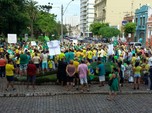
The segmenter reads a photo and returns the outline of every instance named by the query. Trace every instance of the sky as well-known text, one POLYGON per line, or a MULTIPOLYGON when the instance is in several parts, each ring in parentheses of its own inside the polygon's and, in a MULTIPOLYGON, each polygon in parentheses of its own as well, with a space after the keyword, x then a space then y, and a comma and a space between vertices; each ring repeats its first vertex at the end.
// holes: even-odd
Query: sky
MULTIPOLYGON (((78 25, 80 22, 80 0, 73 0, 75 1, 71 2, 66 11, 63 17, 63 23, 66 24, 71 24, 73 26, 78 25)), ((39 5, 48 5, 49 1, 51 5, 52 4, 54 5, 52 5, 53 7, 50 11, 50 13, 53 13, 57 15, 57 21, 60 21, 61 19, 61 7, 62 3, 65 11, 65 7, 66 8, 68 4, 71 0, 34 0, 37 1, 39 5)))

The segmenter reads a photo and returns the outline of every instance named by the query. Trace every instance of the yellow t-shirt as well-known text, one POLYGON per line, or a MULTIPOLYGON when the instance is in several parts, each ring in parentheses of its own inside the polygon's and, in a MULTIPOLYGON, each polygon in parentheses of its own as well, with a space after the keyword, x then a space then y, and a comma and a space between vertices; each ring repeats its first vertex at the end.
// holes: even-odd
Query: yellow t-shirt
POLYGON ((20 58, 16 60, 16 64, 20 64, 20 58))
POLYGON ((5 69, 6 67, 6 76, 13 76, 14 74, 13 70, 14 72, 14 66, 11 64, 6 64, 5 69))
POLYGON ((136 57, 132 57, 132 60, 131 61, 133 65, 135 65, 136 59, 136 57))
POLYGON ((78 70, 79 62, 77 61, 73 61, 73 64, 76 68, 76 73, 78 71, 77 68, 78 70))
POLYGON ((93 55, 95 58, 97 51, 96 50, 93 50, 93 55))
POLYGON ((18 54, 19 52, 18 48, 17 50, 16 48, 15 53, 18 54))
POLYGON ((66 54, 62 53, 60 55, 59 53, 59 58, 60 60, 66 56, 64 55, 66 54))
POLYGON ((52 61, 50 60, 49 59, 48 65, 51 70, 53 67, 52 61))
POLYGON ((2 48, 0 48, 0 52, 4 52, 4 49, 2 48))
POLYGON ((148 64, 145 65, 145 70, 148 71, 149 71, 150 67, 150 65, 148 64))
POLYGON ((138 67, 134 67, 134 73, 136 74, 140 74, 141 72, 142 67, 140 66, 136 66, 138 67))
POLYGON ((89 59, 92 59, 93 55, 92 51, 88 51, 87 55, 89 59))

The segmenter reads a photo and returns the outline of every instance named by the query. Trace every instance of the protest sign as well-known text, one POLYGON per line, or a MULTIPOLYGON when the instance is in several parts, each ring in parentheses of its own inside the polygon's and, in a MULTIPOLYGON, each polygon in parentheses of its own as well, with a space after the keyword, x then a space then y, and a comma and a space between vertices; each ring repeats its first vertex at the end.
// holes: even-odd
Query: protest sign
POLYGON ((113 55, 113 44, 109 44, 111 45, 108 45, 108 55, 113 55))
POLYGON ((61 43, 57 40, 52 40, 54 41, 47 42, 47 44, 49 48, 49 55, 53 56, 51 55, 57 55, 61 53, 60 44, 61 43))
POLYGON ((7 35, 8 37, 8 43, 17 43, 17 34, 9 34, 7 35))
POLYGON ((31 41, 31 45, 34 46, 36 46, 37 45, 35 41, 31 41))

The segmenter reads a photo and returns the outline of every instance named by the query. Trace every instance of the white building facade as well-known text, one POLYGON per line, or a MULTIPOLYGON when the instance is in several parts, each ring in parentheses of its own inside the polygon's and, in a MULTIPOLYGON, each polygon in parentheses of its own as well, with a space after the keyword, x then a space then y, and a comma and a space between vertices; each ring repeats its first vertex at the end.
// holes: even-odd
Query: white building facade
POLYGON ((90 30, 89 29, 91 23, 93 23, 94 19, 94 6, 95 0, 80 0, 80 30, 82 34, 83 32, 83 35, 88 36, 90 30))

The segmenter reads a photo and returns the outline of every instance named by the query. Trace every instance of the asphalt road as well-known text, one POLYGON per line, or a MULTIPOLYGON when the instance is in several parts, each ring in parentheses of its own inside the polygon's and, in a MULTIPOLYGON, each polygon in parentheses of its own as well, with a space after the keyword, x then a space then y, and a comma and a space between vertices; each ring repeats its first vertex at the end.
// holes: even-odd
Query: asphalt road
POLYGON ((55 96, 37 97, 1 97, 0 100, 0 113, 152 113, 152 95, 150 94, 122 95, 118 95, 114 101, 110 101, 106 100, 107 95, 95 94, 77 94, 75 95, 59 95, 55 96))

